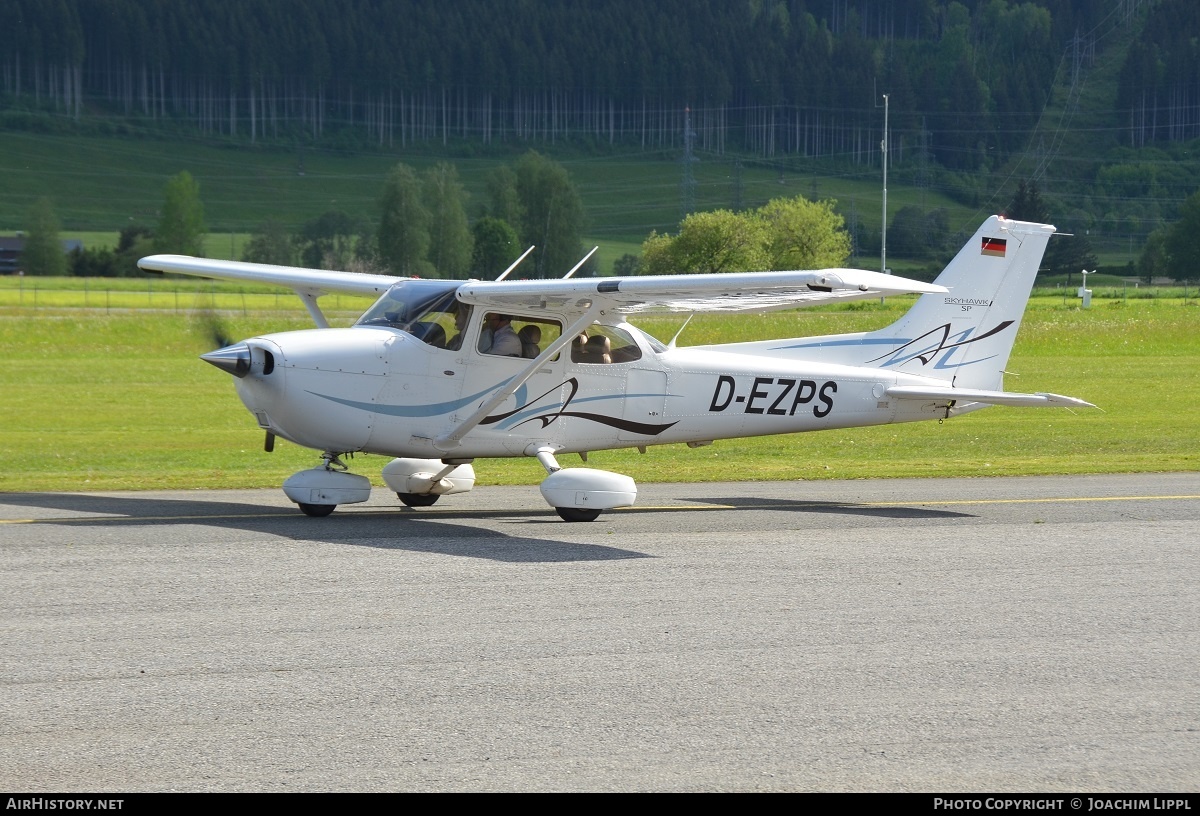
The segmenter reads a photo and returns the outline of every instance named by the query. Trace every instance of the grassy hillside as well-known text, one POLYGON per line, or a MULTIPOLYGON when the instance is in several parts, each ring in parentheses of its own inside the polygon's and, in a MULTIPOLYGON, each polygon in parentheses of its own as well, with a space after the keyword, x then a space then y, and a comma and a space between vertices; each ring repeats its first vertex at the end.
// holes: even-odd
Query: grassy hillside
MULTIPOLYGON (((460 156, 415 152, 298 150, 213 144, 196 141, 0 132, 0 233, 20 230, 29 207, 41 196, 49 196, 63 225, 63 237, 81 237, 87 246, 115 244, 117 231, 130 224, 155 225, 167 178, 185 169, 198 180, 211 234, 205 250, 216 258, 239 254, 246 236, 268 219, 276 219, 293 228, 329 209, 341 209, 353 216, 374 219, 384 176, 397 161, 422 169, 442 160, 454 163, 473 202, 483 203, 484 176, 497 166, 517 159, 525 147, 486 156, 460 156)), ((588 216, 587 243, 600 245, 602 268, 624 252, 636 252, 650 231, 675 231, 681 216, 683 168, 678 154, 632 153, 589 155, 563 151, 553 156, 566 167, 581 193, 588 216)), ((855 216, 877 229, 881 219, 882 180, 865 167, 859 179, 792 160, 785 163, 743 161, 739 194, 735 188, 735 157, 702 156, 693 166, 697 209, 732 208, 739 198, 744 207, 757 207, 778 196, 838 199, 848 219, 855 216)), ((889 189, 889 213, 907 204, 948 208, 953 229, 972 228, 983 215, 934 192, 897 186, 889 189)), ((879 259, 865 258, 857 262, 873 268, 879 259)))

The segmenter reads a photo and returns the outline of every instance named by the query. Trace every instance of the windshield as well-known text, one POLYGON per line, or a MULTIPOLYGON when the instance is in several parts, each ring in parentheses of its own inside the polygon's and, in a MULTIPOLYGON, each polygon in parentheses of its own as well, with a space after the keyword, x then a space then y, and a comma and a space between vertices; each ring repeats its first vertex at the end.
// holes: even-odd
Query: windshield
POLYGON ((462 281, 406 280, 394 285, 356 321, 355 326, 387 326, 405 331, 433 346, 446 347, 448 337, 455 332, 455 319, 460 310, 465 312, 470 308, 458 302, 454 295, 462 281))
POLYGON ((647 345, 656 353, 663 353, 668 350, 667 346, 644 330, 631 324, 625 324, 625 328, 642 337, 647 345))

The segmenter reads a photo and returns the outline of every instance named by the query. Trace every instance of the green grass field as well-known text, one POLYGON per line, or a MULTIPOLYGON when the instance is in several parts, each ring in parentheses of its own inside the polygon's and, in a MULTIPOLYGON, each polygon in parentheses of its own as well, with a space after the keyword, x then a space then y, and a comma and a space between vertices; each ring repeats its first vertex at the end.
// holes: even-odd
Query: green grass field
MULTIPOLYGON (((72 491, 128 489, 277 487, 292 472, 318 463, 315 453, 281 441, 272 455, 262 452, 263 435, 240 403, 228 376, 196 358, 213 347, 200 316, 215 305, 230 336, 311 326, 291 295, 212 290, 207 282, 187 281, 146 294, 143 281, 130 281, 130 304, 56 304, 45 290, 37 303, 12 303, 13 287, 0 287, 0 392, 3 396, 1 491, 72 491)), ((1079 310, 1077 300, 1051 295, 1032 299, 1009 367, 1009 390, 1061 392, 1097 403, 1099 410, 992 408, 948 421, 726 441, 694 450, 680 445, 592 453, 589 465, 627 473, 639 481, 786 480, 844 478, 1182 471, 1200 470, 1200 332, 1200 308, 1194 299, 1097 299, 1092 310, 1079 310)), ((891 323, 909 304, 899 298, 835 308, 732 317, 700 315, 687 326, 681 345, 865 330, 891 323)), ((545 476, 535 460, 481 460, 475 464, 481 484, 535 484, 545 476)), ((638 320, 650 332, 668 340, 680 326, 680 317, 638 320)), ((358 456, 351 467, 378 484, 385 457, 358 456)), ((363 306, 348 299, 332 311, 347 324, 363 306)))

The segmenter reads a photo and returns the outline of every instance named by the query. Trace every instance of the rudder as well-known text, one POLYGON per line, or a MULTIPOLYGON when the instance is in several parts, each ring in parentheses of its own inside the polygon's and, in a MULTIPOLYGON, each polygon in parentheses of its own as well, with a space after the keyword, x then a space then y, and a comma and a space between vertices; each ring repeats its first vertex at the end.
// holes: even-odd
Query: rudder
POLYGON ((1055 228, 1049 225, 1009 220, 994 215, 986 220, 934 282, 950 289, 948 294, 924 294, 904 316, 887 328, 869 334, 863 339, 876 346, 893 345, 891 351, 863 362, 883 368, 945 379, 960 388, 1001 389, 1004 371, 1046 246, 1055 228))

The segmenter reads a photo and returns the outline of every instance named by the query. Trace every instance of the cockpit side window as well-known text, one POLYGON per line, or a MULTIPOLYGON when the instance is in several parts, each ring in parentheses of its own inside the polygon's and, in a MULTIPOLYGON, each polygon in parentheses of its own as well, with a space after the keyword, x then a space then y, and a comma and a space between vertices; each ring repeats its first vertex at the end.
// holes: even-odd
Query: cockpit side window
POLYGON ((594 324, 590 329, 574 340, 571 345, 571 358, 573 362, 599 364, 627 362, 640 359, 642 355, 641 349, 630 335, 623 329, 613 326, 594 324))
POLYGON ((562 324, 555 320, 485 311, 481 324, 477 350, 484 354, 532 359, 538 357, 545 348, 562 335, 562 324))

